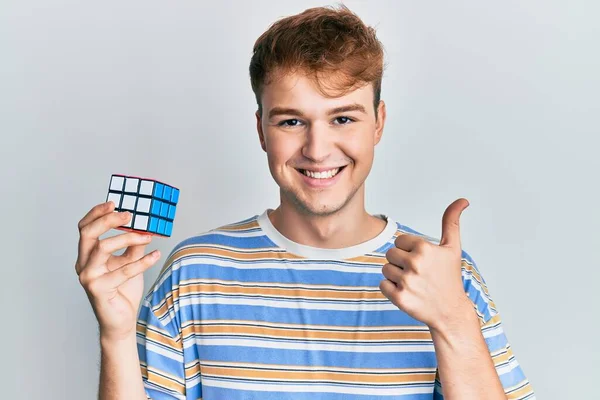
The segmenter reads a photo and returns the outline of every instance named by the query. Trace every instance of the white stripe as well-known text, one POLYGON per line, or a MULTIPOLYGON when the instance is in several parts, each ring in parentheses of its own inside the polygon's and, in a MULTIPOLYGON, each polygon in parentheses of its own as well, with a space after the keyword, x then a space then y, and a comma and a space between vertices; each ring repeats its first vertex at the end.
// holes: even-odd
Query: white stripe
POLYGON ((433 344, 408 345, 387 345, 365 346, 301 342, 281 342, 241 339, 219 339, 211 338, 197 337, 192 340, 188 340, 184 341, 184 349, 195 345, 204 346, 224 346, 228 347, 233 346, 260 348, 266 348, 292 350, 313 351, 330 351, 360 353, 390 353, 429 352, 433 352, 434 348, 433 344))
POLYGON ((502 326, 499 326, 493 329, 483 331, 483 337, 487 339, 493 337, 502 335, 504 332, 502 326))
POLYGON ((200 383, 201 383, 201 375, 198 375, 193 379, 187 382, 186 385, 189 389, 189 387, 193 387, 200 383))
POLYGON ((257 227, 247 228, 245 229, 250 229, 255 230, 250 232, 240 231, 235 231, 217 230, 211 233, 215 234, 228 237, 255 237, 264 236, 265 234, 266 233, 262 232, 259 226, 255 226, 257 227))
MULTIPOLYGON (((384 339, 386 340, 378 339, 370 339, 358 340, 350 338, 351 339, 343 339, 335 338, 337 339, 322 338, 300 339, 292 337, 291 338, 264 334, 244 334, 245 337, 253 337, 261 339, 270 339, 277 341, 301 340, 323 342, 330 342, 356 344, 360 343, 363 344, 369 344, 382 345, 385 343, 396 342, 401 341, 405 343, 416 342, 423 342, 427 340, 414 339, 412 340, 406 339, 384 339)), ((216 333, 196 333, 196 337, 212 336, 210 337, 219 336, 227 336, 225 337, 235 336, 235 334, 224 332, 220 332, 216 333)), ((227 339, 230 340, 237 340, 235 339, 227 339)))
POLYGON ((355 266, 349 265, 342 265, 323 263, 319 264, 304 262, 295 263, 292 259, 290 263, 275 259, 271 262, 252 261, 247 263, 243 263, 233 260, 208 258, 201 255, 194 255, 181 260, 177 262, 183 266, 198 264, 208 264, 239 269, 271 269, 288 270, 292 269, 304 271, 307 270, 316 270, 357 273, 361 273, 382 274, 382 265, 374 265, 369 267, 364 264, 358 264, 355 266))
MULTIPOLYGON (((144 385, 146 389, 154 390, 155 391, 166 394, 177 399, 182 400, 186 400, 185 396, 178 393, 172 392, 165 389, 150 382, 146 381, 144 381, 144 385)), ((152 399, 148 396, 147 397, 148 399, 152 399)))
POLYGON ((203 387, 216 387, 228 389, 247 390, 275 392, 300 392, 323 393, 340 393, 352 395, 393 396, 415 394, 428 394, 433 393, 433 384, 425 384, 425 387, 409 387, 387 388, 370 387, 366 388, 360 387, 349 387, 329 385, 322 384, 318 385, 305 385, 283 384, 274 385, 262 382, 252 383, 236 382, 216 380, 205 376, 202 380, 203 387))
MULTIPOLYGON (((411 331, 426 332, 430 329, 425 325, 397 325, 375 326, 349 326, 327 325, 296 324, 262 321, 257 321, 253 320, 253 325, 279 328, 291 328, 311 330, 312 329, 318 329, 324 331, 370 332, 375 331, 375 332, 383 330, 390 332, 399 332, 408 330, 411 331)), ((223 319, 215 320, 210 320, 206 319, 202 320, 195 320, 191 319, 185 321, 184 325, 206 325, 217 324, 221 325, 236 324, 247 324, 249 320, 227 320, 223 319)))
POLYGON ((295 289, 318 290, 334 290, 341 293, 346 292, 353 292, 366 291, 370 293, 379 292, 379 289, 373 286, 343 286, 319 284, 311 284, 303 282, 292 283, 272 282, 248 281, 226 280, 221 279, 199 278, 190 278, 192 279, 180 280, 178 286, 191 285, 214 284, 221 284, 225 286, 238 285, 244 287, 266 287, 270 289, 289 288, 295 289))
MULTIPOLYGON (((462 275, 466 281, 470 281, 471 282, 473 287, 481 294, 481 297, 488 306, 489 304, 489 300, 488 295, 484 292, 482 287, 476 279, 474 278, 472 273, 464 269, 462 271, 462 275)), ((493 310, 489 310, 492 316, 494 314, 493 310)))
POLYGON ((516 359, 512 359, 508 364, 503 365, 496 368, 499 375, 509 374, 510 372, 519 367, 519 363, 516 359))
MULTIPOLYGON (((182 355, 180 354, 158 346, 142 337, 137 336, 137 343, 141 345, 147 349, 147 350, 152 352, 163 356, 181 363, 183 363, 184 359, 182 355)), ((168 370, 164 372, 169 372, 168 370)))
POLYGON ((187 306, 194 305, 222 304, 229 305, 242 305, 263 306, 277 308, 309 310, 320 310, 359 311, 390 311, 394 310, 398 311, 398 308, 392 303, 388 301, 378 304, 356 303, 358 302, 350 303, 346 302, 342 303, 337 303, 307 302, 298 300, 286 302, 273 300, 227 297, 221 297, 217 298, 201 294, 192 296, 180 297, 178 302, 180 308, 187 306))

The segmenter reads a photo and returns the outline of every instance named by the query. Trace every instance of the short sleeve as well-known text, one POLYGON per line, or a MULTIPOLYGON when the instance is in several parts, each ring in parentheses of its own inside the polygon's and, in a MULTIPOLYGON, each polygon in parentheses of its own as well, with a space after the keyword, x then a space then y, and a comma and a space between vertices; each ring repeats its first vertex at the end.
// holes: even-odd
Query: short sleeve
MULTIPOLYGON (((531 385, 512 350, 511 346, 504 331, 500 315, 491 297, 485 281, 476 264, 469 254, 462 251, 462 276, 465 291, 472 302, 480 320, 481 330, 508 400, 509 399, 534 399, 535 395, 531 385)), ((436 374, 434 394, 434 399, 443 400, 442 389, 438 374, 436 374)))
POLYGON ((137 344, 141 370, 147 397, 152 400, 195 399, 201 398, 201 391, 198 361, 194 362, 193 349, 186 349, 185 342, 185 336, 182 332, 179 311, 179 285, 175 284, 178 276, 177 270, 178 265, 173 263, 166 263, 153 286, 142 302, 137 323, 137 344))

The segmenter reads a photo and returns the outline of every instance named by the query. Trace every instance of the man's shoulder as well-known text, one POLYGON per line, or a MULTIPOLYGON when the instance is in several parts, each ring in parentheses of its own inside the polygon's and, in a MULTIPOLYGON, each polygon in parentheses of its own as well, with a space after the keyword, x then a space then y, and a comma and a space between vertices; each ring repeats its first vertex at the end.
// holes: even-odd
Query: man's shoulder
POLYGON ((170 252, 169 259, 177 258, 177 254, 193 252, 200 252, 204 249, 223 247, 221 248, 245 248, 262 245, 260 238, 263 234, 258 221, 259 214, 225 223, 185 238, 177 243, 170 252))

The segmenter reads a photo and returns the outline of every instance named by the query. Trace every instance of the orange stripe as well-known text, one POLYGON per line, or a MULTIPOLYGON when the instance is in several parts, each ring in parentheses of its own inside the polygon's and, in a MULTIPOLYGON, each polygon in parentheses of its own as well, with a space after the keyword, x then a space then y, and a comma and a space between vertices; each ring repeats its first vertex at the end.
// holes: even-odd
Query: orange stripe
POLYGON ((153 330, 148 330, 146 326, 137 323, 136 329, 137 333, 141 334, 149 340, 162 344, 177 351, 182 351, 182 346, 181 341, 174 340, 172 337, 162 334, 153 330))
POLYGON ((347 259, 346 261, 353 262, 361 263, 374 264, 383 266, 387 261, 385 257, 383 256, 358 256, 356 257, 347 259))
POLYGON ((511 348, 507 348, 509 349, 505 349, 505 351, 493 357, 493 361, 495 366, 497 366, 503 363, 507 363, 511 357, 512 358, 514 356, 511 348))
POLYGON ((288 252, 271 252, 267 251, 253 252, 250 253, 233 249, 212 248, 205 245, 194 245, 196 246, 179 249, 175 252, 166 260, 165 265, 167 266, 172 264, 179 258, 194 255, 212 255, 231 259, 232 261, 239 260, 259 260, 264 259, 268 260, 283 259, 303 259, 305 258, 288 252))
POLYGON ((150 382, 156 384, 157 386, 164 387, 168 388, 180 394, 185 394, 185 384, 174 381, 166 378, 156 372, 151 369, 149 371, 145 364, 140 364, 141 372, 142 377, 146 378, 150 382))
POLYGON ((232 334, 267 337, 303 339, 353 341, 421 341, 432 341, 431 333, 427 330, 423 331, 377 332, 353 331, 319 331, 303 329, 294 329, 294 330, 270 327, 242 326, 238 326, 229 324, 207 325, 194 324, 183 327, 182 332, 184 337, 188 337, 193 334, 202 334, 206 335, 223 334, 223 335, 232 334))
POLYGON ((259 227, 258 220, 254 219, 244 224, 228 224, 217 228, 217 230, 234 231, 239 231, 251 229, 255 229, 259 227))
POLYGON ((520 389, 507 395, 507 399, 512 400, 521 398, 527 395, 529 395, 533 393, 533 389, 530 383, 528 381, 527 384, 520 389))
POLYGON ((289 381, 297 380, 318 382, 327 381, 331 381, 348 383, 387 384, 415 383, 422 382, 429 382, 433 381, 435 375, 435 371, 428 373, 416 373, 400 374, 396 373, 384 374, 373 374, 349 373, 322 371, 302 371, 286 370, 286 365, 281 365, 282 370, 244 369, 240 369, 236 367, 224 367, 202 366, 201 373, 205 375, 233 378, 248 378, 260 380, 263 379, 289 381))
POLYGON ((379 290, 375 291, 367 291, 363 290, 357 291, 342 291, 323 289, 315 289, 317 290, 294 288, 278 288, 255 286, 250 287, 244 286, 233 286, 220 283, 199 283, 179 287, 179 296, 183 295, 213 293, 218 293, 234 295, 259 295, 298 298, 305 298, 329 300, 333 299, 354 300, 386 300, 386 298, 379 290))

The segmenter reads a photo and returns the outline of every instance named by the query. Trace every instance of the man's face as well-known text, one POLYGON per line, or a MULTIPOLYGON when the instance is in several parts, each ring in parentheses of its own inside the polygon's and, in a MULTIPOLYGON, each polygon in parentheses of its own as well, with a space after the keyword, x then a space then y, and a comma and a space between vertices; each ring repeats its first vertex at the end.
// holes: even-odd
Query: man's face
POLYGON ((385 119, 385 104, 380 102, 377 121, 373 107, 374 94, 372 85, 363 86, 340 97, 330 98, 323 95, 312 80, 300 74, 294 74, 278 79, 264 88, 262 96, 263 116, 257 115, 257 127, 262 147, 266 151, 271 174, 281 190, 282 201, 287 201, 303 214, 318 215, 330 215, 341 209, 358 195, 364 195, 363 184, 371 169, 374 153, 374 147, 380 140, 385 119))

